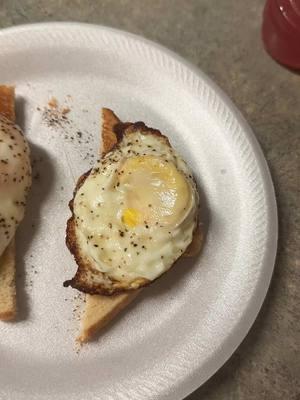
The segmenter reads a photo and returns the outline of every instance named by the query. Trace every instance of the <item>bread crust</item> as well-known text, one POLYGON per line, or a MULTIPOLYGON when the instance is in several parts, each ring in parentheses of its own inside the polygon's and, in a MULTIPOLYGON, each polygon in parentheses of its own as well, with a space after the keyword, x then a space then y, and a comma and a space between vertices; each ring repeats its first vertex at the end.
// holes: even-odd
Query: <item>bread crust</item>
MULTIPOLYGON (((16 286, 15 277, 16 273, 15 264, 15 240, 13 239, 0 258, 0 320, 8 321, 15 319, 17 313, 16 290, 16 286)), ((11 121, 15 123, 15 92, 14 87, 8 86, 0 85, 0 114, 4 116, 11 121)))

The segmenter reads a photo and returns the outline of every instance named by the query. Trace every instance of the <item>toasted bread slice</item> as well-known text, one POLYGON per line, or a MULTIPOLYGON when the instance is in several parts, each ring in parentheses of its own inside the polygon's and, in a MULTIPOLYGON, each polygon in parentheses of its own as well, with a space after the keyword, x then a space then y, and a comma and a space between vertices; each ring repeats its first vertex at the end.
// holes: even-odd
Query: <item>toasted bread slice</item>
POLYGON ((15 277, 16 273, 15 264, 15 240, 13 240, 7 248, 0 258, 0 320, 6 321, 15 319, 17 311, 16 298, 16 288, 15 277))
POLYGON ((15 91, 14 87, 10 86, 6 86, 0 85, 0 114, 3 115, 8 119, 13 122, 15 122, 15 91))
POLYGON ((81 343, 86 342, 93 338, 100 330, 117 316, 138 294, 141 289, 110 296, 96 295, 91 295, 87 294, 84 313, 81 320, 81 331, 78 339, 81 343))
POLYGON ((121 123, 120 119, 115 115, 113 111, 109 109, 103 108, 102 111, 102 130, 101 134, 102 142, 102 154, 104 154, 108 152, 114 147, 117 142, 117 137, 115 133, 114 132, 114 127, 120 123, 121 123))
MULTIPOLYGON (((0 258, 0 320, 11 320, 15 318, 17 310, 16 301, 16 288, 15 277, 16 273, 15 266, 15 241, 13 240, 7 248, 0 258)), ((13 122, 15 122, 15 96, 14 87, 6 86, 0 86, 0 113, 13 122)))
MULTIPOLYGON (((78 340, 82 343, 89 341, 107 324, 121 311, 130 303, 134 300, 137 295, 142 289, 109 296, 87 294, 86 297, 85 309, 81 318, 81 328, 78 340)), ((114 128, 121 122, 115 114, 110 109, 102 109, 102 131, 103 153, 108 153, 117 142, 117 137, 114 128)), ((186 251, 186 257, 192 257, 199 253, 203 240, 203 235, 201 229, 197 229, 194 234, 193 241, 186 251)))

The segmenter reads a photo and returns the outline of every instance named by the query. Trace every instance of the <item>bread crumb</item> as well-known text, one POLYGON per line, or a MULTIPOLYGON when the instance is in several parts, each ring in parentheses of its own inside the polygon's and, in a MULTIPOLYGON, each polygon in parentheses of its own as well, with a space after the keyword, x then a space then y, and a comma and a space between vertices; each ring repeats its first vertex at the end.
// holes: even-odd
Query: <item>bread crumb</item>
POLYGON ((70 108, 68 107, 64 107, 62 110, 62 114, 64 115, 70 112, 70 108))
POLYGON ((57 109, 58 107, 58 102, 56 98, 54 97, 53 97, 49 100, 48 105, 50 108, 54 108, 57 109))
POLYGON ((42 117, 44 122, 50 127, 62 127, 67 124, 70 124, 70 122, 67 116, 67 115, 71 110, 68 106, 61 107, 59 104, 58 100, 54 97, 52 97, 48 103, 46 108, 45 106, 44 108, 42 117))
POLYGON ((77 355, 79 355, 81 350, 83 346, 82 342, 77 338, 76 340, 75 338, 74 349, 77 355))

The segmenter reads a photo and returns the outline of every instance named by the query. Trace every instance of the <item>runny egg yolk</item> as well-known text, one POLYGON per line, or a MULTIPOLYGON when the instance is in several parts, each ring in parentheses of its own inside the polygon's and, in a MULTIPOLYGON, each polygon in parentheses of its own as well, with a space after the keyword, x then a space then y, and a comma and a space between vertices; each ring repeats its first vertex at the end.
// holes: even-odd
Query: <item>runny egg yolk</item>
POLYGON ((125 195, 124 208, 122 212, 122 221, 127 227, 131 228, 136 227, 142 224, 156 224, 172 226, 180 223, 191 201, 191 194, 190 189, 185 177, 175 166, 172 162, 148 155, 129 158, 123 163, 119 180, 125 195))

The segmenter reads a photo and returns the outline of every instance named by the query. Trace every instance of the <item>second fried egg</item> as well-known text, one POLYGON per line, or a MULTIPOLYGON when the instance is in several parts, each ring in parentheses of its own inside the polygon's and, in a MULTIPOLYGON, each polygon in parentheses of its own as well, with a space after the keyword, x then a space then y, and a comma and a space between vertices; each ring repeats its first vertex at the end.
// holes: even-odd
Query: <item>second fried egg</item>
POLYGON ((2 116, 0 116, 0 256, 11 241, 19 224, 24 216, 27 195, 31 185, 31 176, 30 153, 28 144, 20 128, 2 116))

